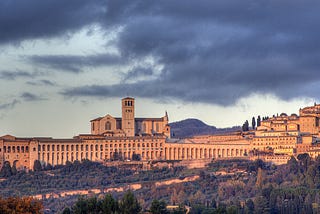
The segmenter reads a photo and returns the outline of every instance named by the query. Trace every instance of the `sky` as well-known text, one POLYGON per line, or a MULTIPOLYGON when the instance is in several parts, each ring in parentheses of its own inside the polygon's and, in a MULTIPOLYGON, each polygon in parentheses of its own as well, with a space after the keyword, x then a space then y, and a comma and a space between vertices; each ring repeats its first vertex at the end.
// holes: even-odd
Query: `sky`
POLYGON ((0 136, 7 134, 18 136, 48 136, 62 138, 90 132, 90 120, 108 114, 117 117, 121 116, 121 98, 129 96, 136 98, 136 109, 135 113, 137 117, 161 117, 168 112, 170 122, 191 118, 196 118, 216 127, 227 127, 239 125, 257 115, 268 116, 284 112, 288 114, 297 113, 300 108, 319 102, 320 76, 320 30, 318 21, 320 17, 320 1, 282 0, 256 0, 199 0, 195 1, 169 0, 158 1, 142 0, 0 0, 0 136))

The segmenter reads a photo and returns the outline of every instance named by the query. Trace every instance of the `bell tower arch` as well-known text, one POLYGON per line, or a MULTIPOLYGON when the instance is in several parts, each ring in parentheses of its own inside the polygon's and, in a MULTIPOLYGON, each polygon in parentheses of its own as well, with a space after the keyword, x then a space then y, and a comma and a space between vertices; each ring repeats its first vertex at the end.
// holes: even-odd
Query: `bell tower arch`
POLYGON ((135 136, 135 116, 134 114, 135 110, 134 105, 135 107, 135 102, 134 98, 128 97, 122 99, 122 130, 125 132, 126 136, 135 136))

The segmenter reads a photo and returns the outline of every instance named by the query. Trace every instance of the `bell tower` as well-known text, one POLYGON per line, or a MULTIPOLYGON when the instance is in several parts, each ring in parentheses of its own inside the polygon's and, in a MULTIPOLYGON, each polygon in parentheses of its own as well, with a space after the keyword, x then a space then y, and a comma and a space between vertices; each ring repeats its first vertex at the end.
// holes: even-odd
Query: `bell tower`
POLYGON ((135 102, 134 98, 128 97, 122 99, 122 130, 125 132, 126 136, 135 136, 135 123, 134 108, 135 102))

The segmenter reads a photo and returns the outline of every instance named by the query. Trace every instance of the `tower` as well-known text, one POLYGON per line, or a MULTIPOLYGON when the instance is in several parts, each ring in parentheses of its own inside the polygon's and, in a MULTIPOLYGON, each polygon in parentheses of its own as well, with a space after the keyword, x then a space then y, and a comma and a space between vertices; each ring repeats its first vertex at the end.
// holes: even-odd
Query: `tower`
POLYGON ((125 132, 126 136, 135 136, 135 122, 134 111, 134 107, 135 103, 134 102, 134 98, 128 97, 122 99, 122 130, 125 132))

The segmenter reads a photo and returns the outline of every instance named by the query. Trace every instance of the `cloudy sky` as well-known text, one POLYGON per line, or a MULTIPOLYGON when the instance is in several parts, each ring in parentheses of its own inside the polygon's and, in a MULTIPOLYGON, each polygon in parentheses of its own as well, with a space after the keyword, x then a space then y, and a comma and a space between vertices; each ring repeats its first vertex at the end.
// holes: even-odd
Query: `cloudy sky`
POLYGON ((109 113, 115 116, 121 116, 120 99, 126 96, 136 97, 136 115, 140 117, 161 117, 167 109, 171 122, 189 118, 198 118, 211 125, 222 127, 241 125, 243 121, 257 115, 266 116, 284 112, 289 113, 297 113, 300 108, 320 100, 320 54, 319 1, 275 1, 236 0, 224 1, 200 0, 196 1, 96 0, 1 0, 0 5, 0 135, 71 137, 80 133, 89 133, 89 120, 109 113))

